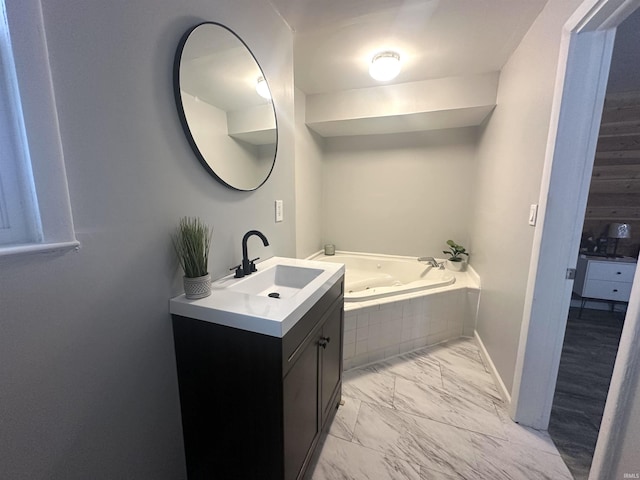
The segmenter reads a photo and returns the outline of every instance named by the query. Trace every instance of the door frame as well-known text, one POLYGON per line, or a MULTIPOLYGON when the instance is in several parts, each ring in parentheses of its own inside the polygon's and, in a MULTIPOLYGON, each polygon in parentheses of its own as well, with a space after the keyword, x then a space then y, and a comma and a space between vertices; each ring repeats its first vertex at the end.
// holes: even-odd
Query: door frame
MULTIPOLYGON (((608 76, 616 27, 640 5, 640 0, 585 0, 576 10, 563 29, 541 188, 538 226, 535 230, 510 409, 510 415, 516 422, 539 429, 547 429, 551 411, 571 296, 573 281, 567 278, 567 270, 576 266, 608 76)), ((616 379, 619 374, 640 367, 633 364, 632 343, 640 344, 640 305, 634 299, 640 298, 640 281, 634 281, 626 320, 611 387, 599 440, 606 438, 606 443, 599 441, 592 471, 599 468, 599 455, 617 447, 616 434, 610 428, 628 407, 630 391, 616 379)))

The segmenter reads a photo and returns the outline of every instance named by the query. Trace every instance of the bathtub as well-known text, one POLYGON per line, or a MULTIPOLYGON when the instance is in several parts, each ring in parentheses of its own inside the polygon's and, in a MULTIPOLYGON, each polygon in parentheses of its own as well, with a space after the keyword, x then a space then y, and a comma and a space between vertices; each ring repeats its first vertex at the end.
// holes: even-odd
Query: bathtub
POLYGON ((452 272, 435 268, 427 264, 418 262, 416 257, 363 254, 350 252, 337 252, 334 256, 316 255, 312 260, 325 262, 340 263, 345 264, 345 302, 360 302, 415 292, 446 286, 455 283, 456 277, 452 272))
POLYGON ((480 279, 470 266, 465 273, 438 269, 417 261, 416 257, 396 256, 338 251, 334 256, 326 256, 320 252, 308 258, 317 261, 344 263, 346 267, 345 284, 343 364, 345 369, 350 369, 463 336, 474 336, 480 289, 480 279))

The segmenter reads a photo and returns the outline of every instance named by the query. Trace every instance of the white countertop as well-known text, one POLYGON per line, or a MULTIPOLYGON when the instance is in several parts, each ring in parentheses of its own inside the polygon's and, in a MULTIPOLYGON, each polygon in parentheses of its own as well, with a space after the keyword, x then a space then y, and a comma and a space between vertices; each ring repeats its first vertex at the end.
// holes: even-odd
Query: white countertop
POLYGON ((580 257, 592 261, 612 262, 623 263, 637 263, 637 259, 633 257, 624 257, 626 256, 614 257, 597 255, 581 254, 580 257))
POLYGON ((324 271, 291 298, 273 298, 231 291, 227 288, 244 279, 235 279, 232 274, 212 283, 212 294, 206 298, 191 300, 181 295, 170 300, 170 313, 266 335, 282 338, 297 322, 344 274, 344 265, 281 257, 273 257, 256 265, 259 272, 278 265, 284 265, 320 269, 324 271))

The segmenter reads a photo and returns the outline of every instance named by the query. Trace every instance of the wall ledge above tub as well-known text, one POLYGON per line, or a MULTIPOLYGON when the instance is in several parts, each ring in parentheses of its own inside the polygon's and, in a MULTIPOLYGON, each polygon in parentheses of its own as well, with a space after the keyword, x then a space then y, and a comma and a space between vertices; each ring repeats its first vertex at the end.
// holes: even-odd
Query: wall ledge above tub
POLYGON ((481 287, 481 280, 479 275, 472 265, 468 264, 467 267, 466 271, 471 281, 475 283, 478 289, 482 288, 481 287))
POLYGON ((480 125, 496 105, 499 71, 491 73, 461 77, 452 77, 399 84, 311 95, 306 96, 306 125, 317 133, 324 137, 382 134, 423 131, 474 126, 480 125))

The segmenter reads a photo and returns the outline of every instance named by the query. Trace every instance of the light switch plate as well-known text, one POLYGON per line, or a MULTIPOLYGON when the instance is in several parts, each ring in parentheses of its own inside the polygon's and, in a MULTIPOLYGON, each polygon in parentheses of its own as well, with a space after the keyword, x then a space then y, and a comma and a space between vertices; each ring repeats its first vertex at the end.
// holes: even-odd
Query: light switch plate
POLYGON ((283 200, 276 200, 275 203, 275 222, 282 222, 283 220, 283 200))
POLYGON ((528 221, 529 225, 534 226, 536 226, 538 205, 533 203, 530 207, 529 217, 528 221))

